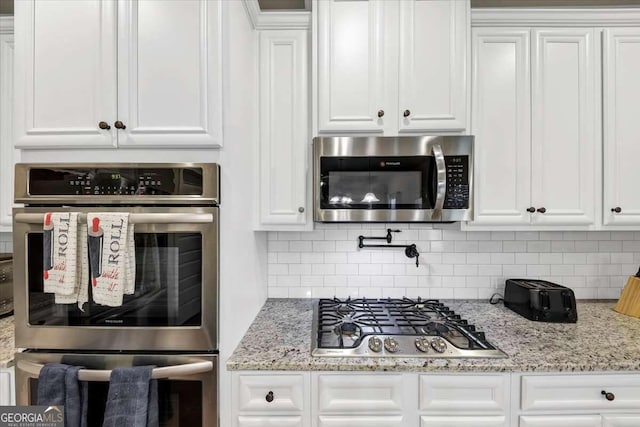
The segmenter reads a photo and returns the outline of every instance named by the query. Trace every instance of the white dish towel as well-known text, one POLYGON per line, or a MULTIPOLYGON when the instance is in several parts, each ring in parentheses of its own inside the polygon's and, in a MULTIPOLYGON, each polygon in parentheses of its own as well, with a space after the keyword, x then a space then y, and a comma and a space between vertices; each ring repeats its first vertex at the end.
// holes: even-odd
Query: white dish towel
POLYGON ((90 265, 93 301, 98 304, 116 307, 121 306, 123 301, 123 295, 135 293, 135 255, 134 226, 129 221, 129 213, 89 213, 87 216, 89 261, 90 265))
POLYGON ((59 212, 53 213, 49 212, 44 215, 43 232, 43 276, 44 292, 55 294, 56 303, 62 303, 73 298, 77 292, 79 275, 77 274, 78 260, 77 244, 78 240, 78 213, 70 212, 59 212))

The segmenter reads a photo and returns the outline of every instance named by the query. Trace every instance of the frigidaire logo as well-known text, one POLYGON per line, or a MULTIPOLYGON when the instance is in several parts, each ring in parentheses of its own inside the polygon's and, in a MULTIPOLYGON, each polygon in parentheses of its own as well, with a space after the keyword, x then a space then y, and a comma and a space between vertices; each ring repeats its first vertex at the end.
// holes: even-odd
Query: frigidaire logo
POLYGON ((386 162, 382 162, 380 163, 381 167, 388 166, 400 166, 401 164, 401 162, 392 162, 388 161, 386 162))
POLYGON ((64 427, 64 415, 63 406, 4 406, 0 408, 0 427, 64 427))

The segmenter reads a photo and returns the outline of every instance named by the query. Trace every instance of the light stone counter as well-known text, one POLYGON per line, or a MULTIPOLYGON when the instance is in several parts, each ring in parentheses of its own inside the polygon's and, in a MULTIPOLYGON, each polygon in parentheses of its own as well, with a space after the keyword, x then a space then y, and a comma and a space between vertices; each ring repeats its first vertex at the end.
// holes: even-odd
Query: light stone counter
POLYGON ((476 371, 499 372, 540 371, 550 372, 567 371, 640 371, 640 320, 612 311, 615 301, 581 300, 577 302, 578 320, 576 324, 544 323, 529 321, 501 305, 492 305, 484 301, 442 301, 487 334, 487 340, 509 355, 507 359, 444 359, 412 358, 352 358, 314 357, 310 356, 313 303, 317 300, 301 299, 268 299, 227 363, 228 370, 363 371, 476 371))
POLYGON ((13 365, 14 353, 15 352, 14 345, 14 316, 9 316, 0 319, 0 368, 6 368, 13 365))

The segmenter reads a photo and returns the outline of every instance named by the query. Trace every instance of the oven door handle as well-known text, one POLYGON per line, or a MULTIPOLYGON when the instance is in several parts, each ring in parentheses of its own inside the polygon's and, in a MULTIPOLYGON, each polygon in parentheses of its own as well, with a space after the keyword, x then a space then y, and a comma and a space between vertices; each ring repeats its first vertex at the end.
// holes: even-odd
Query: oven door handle
MULTIPOLYGON (((213 371, 213 363, 210 361, 201 361, 187 364, 154 368, 152 371, 151 379, 165 379, 175 377, 181 377, 194 375, 213 371)), ((96 370, 80 369, 78 372, 78 380, 90 382, 109 382, 112 370, 96 370)), ((31 375, 38 376, 44 365, 23 360, 19 360, 17 364, 19 369, 31 375)))
MULTIPOLYGON (((136 224, 183 224, 206 223, 212 223, 214 219, 212 214, 172 213, 129 213, 129 222, 136 224)), ((37 224, 43 224, 45 213, 18 213, 13 216, 16 223, 37 224)), ((78 219, 79 223, 86 224, 86 213, 80 213, 78 219)))
POLYGON ((437 174, 437 188, 435 204, 433 209, 432 220, 440 220, 442 215, 442 211, 446 194, 447 181, 446 170, 446 164, 443 152, 441 146, 435 143, 432 147, 433 154, 435 159, 437 174))

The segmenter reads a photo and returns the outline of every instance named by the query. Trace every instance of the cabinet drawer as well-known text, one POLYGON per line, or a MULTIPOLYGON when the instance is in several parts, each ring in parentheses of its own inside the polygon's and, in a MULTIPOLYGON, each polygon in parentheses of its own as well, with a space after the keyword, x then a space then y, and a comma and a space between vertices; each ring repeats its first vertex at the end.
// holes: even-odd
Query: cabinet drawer
POLYGON ((520 416, 519 427, 601 427, 601 417, 598 415, 554 415, 550 416, 520 416))
POLYGON ((521 410, 561 410, 584 409, 594 410, 611 409, 640 409, 640 375, 556 375, 554 376, 523 376, 521 386, 522 393, 521 398, 521 410), (603 390, 614 394, 614 400, 608 401, 602 393, 603 390))
POLYGON ((238 411, 245 412, 265 412, 302 411, 304 408, 304 377, 301 375, 270 375, 266 376, 258 375, 241 375, 237 377, 237 393, 238 411))
POLYGON ((423 427, 507 427, 505 416, 422 416, 420 419, 420 426, 423 427))
POLYGON ((320 416, 318 419, 318 427, 403 427, 403 416, 320 416))
POLYGON ((630 414, 626 415, 604 415, 602 418, 603 423, 603 427, 636 427, 640 426, 640 414, 630 414))
POLYGON ((508 375, 503 376, 441 375, 421 375, 420 380, 420 410, 425 411, 444 413, 462 413, 486 413, 501 414, 506 412, 508 405, 507 400, 508 375))
POLYGON ((239 416, 237 426, 240 427, 303 427, 303 422, 302 417, 298 416, 239 416))
POLYGON ((398 412, 402 411, 403 398, 402 393, 402 375, 387 376, 337 375, 321 375, 318 379, 318 412, 345 412, 352 413, 363 412, 369 414, 383 412, 398 412))

